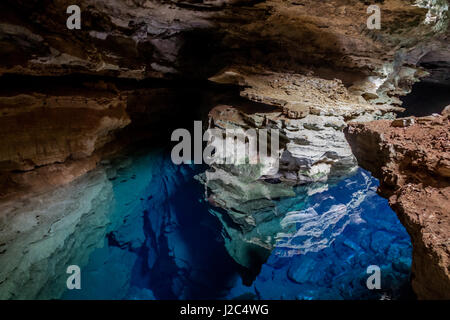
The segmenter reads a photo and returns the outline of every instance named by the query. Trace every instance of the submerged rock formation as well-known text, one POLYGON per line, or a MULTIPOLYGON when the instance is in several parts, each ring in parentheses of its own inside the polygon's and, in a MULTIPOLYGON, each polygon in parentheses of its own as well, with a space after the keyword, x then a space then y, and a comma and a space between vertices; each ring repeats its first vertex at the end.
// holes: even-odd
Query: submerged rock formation
POLYGON ((210 128, 223 130, 232 129, 278 129, 280 136, 280 149, 279 162, 234 165, 219 164, 216 158, 201 180, 209 190, 208 198, 211 203, 225 210, 235 225, 231 226, 223 224, 230 234, 231 242, 228 247, 230 253, 238 262, 247 267, 252 265, 251 258, 260 262, 273 248, 276 234, 282 230, 279 220, 287 213, 276 202, 283 198, 295 196, 294 185, 324 182, 323 185, 306 187, 303 191, 309 195, 327 188, 327 183, 332 184, 356 171, 357 165, 342 131, 348 121, 355 120, 370 120, 395 117, 393 112, 401 108, 387 105, 372 105, 358 95, 349 93, 340 80, 326 80, 311 76, 287 73, 283 74, 259 70, 223 71, 209 80, 225 84, 238 84, 243 86, 239 95, 246 99, 234 102, 230 105, 218 105, 209 112, 210 128))
POLYGON ((228 233, 226 244, 231 255, 243 266, 252 268, 255 261, 263 261, 273 247, 282 216, 295 205, 285 200, 296 195, 294 185, 305 184, 303 192, 313 194, 353 173, 357 164, 344 137, 343 128, 351 121, 368 121, 383 118, 393 118, 401 103, 399 96, 407 94, 414 83, 428 75, 431 82, 444 83, 449 69, 448 2, 444 0, 386 0, 379 4, 382 14, 382 29, 367 30, 367 6, 370 1, 350 0, 317 1, 311 0, 224 1, 90 0, 77 1, 82 13, 81 30, 69 30, 66 26, 68 0, 46 1, 4 0, 0 5, 0 136, 0 201, 20 199, 32 192, 42 192, 70 182, 96 168, 101 160, 128 145, 157 135, 163 143, 171 139, 162 133, 181 126, 192 127, 188 121, 210 118, 212 128, 278 128, 282 135, 279 172, 270 167, 226 166, 214 164, 199 179, 207 186, 206 193, 228 233), (281 207, 274 202, 283 199, 281 207))
POLYGON ((418 118, 399 119, 394 121, 381 120, 367 123, 351 123, 346 131, 346 136, 360 165, 374 174, 380 181, 379 193, 388 199, 391 206, 397 213, 399 218, 410 234, 413 246, 412 286, 419 299, 450 299, 450 211, 450 115, 446 109, 442 114, 418 118))
POLYGON ((251 286, 236 286, 229 294, 230 298, 247 293, 252 293, 261 299, 388 299, 409 298, 409 276, 411 261, 411 244, 408 234, 386 201, 375 193, 379 182, 363 169, 358 169, 356 173, 334 185, 306 196, 303 187, 297 187, 298 193, 294 200, 298 207, 292 206, 281 221, 282 229, 277 235, 277 243, 270 256, 251 286), (366 290, 367 265, 377 265, 381 267, 382 279, 381 290, 366 290))
POLYGON ((113 206, 114 197, 111 183, 103 170, 97 169, 85 175, 81 178, 56 190, 39 195, 31 196, 20 201, 8 202, 1 202, 0 209, 0 299, 52 299, 59 298, 66 289, 67 274, 65 269, 70 265, 79 265, 82 269, 87 263, 90 255, 95 248, 103 246, 107 227, 110 222, 108 216, 113 206))

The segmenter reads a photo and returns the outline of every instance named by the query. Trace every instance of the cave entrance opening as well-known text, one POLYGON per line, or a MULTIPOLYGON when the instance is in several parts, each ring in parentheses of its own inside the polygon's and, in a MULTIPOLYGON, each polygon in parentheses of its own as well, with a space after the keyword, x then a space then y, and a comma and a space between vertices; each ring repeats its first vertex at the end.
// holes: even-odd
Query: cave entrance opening
POLYGON ((398 115, 401 117, 416 116, 427 116, 436 113, 440 114, 446 106, 450 104, 450 84, 441 84, 424 80, 415 84, 414 83, 411 93, 403 97, 402 98, 403 103, 402 107, 406 110, 398 115))

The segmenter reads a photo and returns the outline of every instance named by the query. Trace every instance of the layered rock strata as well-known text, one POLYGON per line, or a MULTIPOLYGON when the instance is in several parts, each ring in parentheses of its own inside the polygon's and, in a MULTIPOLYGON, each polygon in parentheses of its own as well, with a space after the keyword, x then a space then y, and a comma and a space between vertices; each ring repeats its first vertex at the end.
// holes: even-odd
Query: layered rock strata
POLYGON ((394 121, 383 120, 366 123, 351 123, 346 131, 346 136, 360 165, 380 180, 379 194, 389 199, 390 204, 409 233, 413 244, 412 286, 419 299, 450 299, 450 244, 449 240, 450 220, 449 208, 450 204, 450 120, 448 111, 444 111, 443 115, 436 115, 418 118, 399 119, 394 121))
POLYGON ((0 180, 4 186, 0 192, 0 198, 11 198, 32 191, 43 191, 50 186, 58 186, 69 182, 95 168, 101 157, 101 149, 116 139, 115 133, 129 124, 130 119, 126 111, 126 97, 112 91, 97 88, 97 90, 84 87, 72 90, 68 88, 58 93, 51 89, 38 92, 16 92, 11 91, 0 97, 0 134, 2 141, 0 148, 0 180))
POLYGON ((113 205, 114 196, 111 182, 107 178, 104 170, 97 169, 67 185, 54 191, 32 196, 20 201, 11 202, 2 202, 0 206, 0 280, 0 299, 58 299, 67 288, 66 283, 67 277, 66 268, 70 265, 77 265, 82 268, 87 264, 90 255, 95 248, 103 246, 107 227, 110 221, 108 217, 113 205))
POLYGON ((129 145, 157 140, 170 141, 170 130, 180 126, 180 119, 185 121, 200 112, 202 99, 208 101, 207 95, 200 92, 202 88, 168 88, 159 83, 155 84, 98 80, 84 77, 56 79, 43 78, 41 87, 37 84, 38 78, 18 78, 11 79, 12 84, 7 85, 0 95, 0 135, 4 141, 0 147, 0 200, 14 199, 35 192, 42 192, 68 183, 94 169, 102 160, 118 153, 129 145), (194 101, 198 110, 187 116, 186 106, 194 101), (22 79, 27 87, 23 90, 16 83, 22 79), (161 119, 171 119, 170 123, 161 121, 161 119), (179 114, 180 118, 172 118, 174 114, 179 114))
POLYGON ((200 77, 233 63, 243 65, 263 65, 273 70, 293 70, 298 72, 309 66, 325 78, 337 74, 345 83, 356 84, 355 89, 365 91, 371 99, 381 96, 389 98, 387 94, 407 87, 409 80, 415 77, 416 66, 423 57, 426 64, 442 61, 440 57, 448 46, 444 38, 434 36, 445 33, 448 20, 448 6, 446 1, 412 1, 390 0, 378 4, 382 12, 382 30, 367 30, 367 4, 359 0, 318 2, 310 0, 249 2, 245 1, 172 1, 168 2, 135 0, 127 1, 85 0, 78 3, 82 13, 82 30, 69 30, 66 26, 66 8, 73 3, 67 0, 60 0, 44 4, 36 1, 7 1, 2 3, 1 8, 2 74, 57 75, 79 73, 131 78, 167 77, 188 72, 200 77))
MULTIPOLYGON (((267 102, 267 97, 253 92, 268 89, 276 76, 283 83, 283 74, 312 74, 318 79, 340 79, 356 98, 382 106, 400 103, 396 96, 407 93, 412 83, 429 72, 436 81, 444 81, 442 77, 448 45, 447 37, 448 9, 446 1, 406 1, 392 0, 379 4, 383 14, 383 29, 367 30, 367 5, 360 1, 334 1, 325 3, 314 1, 264 1, 255 3, 244 1, 170 1, 79 1, 82 14, 82 30, 70 30, 66 27, 68 0, 48 2, 7 0, 0 5, 0 76, 12 75, 57 78, 78 74, 102 77, 136 79, 161 78, 207 79, 226 67, 249 66, 277 72, 264 76, 245 76, 251 88, 242 91, 247 99, 267 102)), ((134 115, 124 113, 124 94, 111 88, 105 88, 100 79, 94 80, 89 89, 74 90, 71 84, 66 84, 65 94, 22 89, 6 90, 0 101, 3 146, 0 152, 2 179, 8 186, 34 183, 16 182, 24 177, 11 177, 10 171, 20 171, 55 165, 56 169, 41 169, 47 171, 68 170, 64 182, 93 168, 98 161, 86 159, 113 137, 115 132, 125 126, 134 115), (75 165, 78 160, 90 163, 75 165)), ((288 100, 283 96, 304 94, 308 86, 293 86, 270 96, 270 105, 288 100)), ((303 99, 290 99, 297 101, 283 107, 287 117, 297 117, 303 113, 308 102, 303 99)), ((346 98, 338 94, 331 98, 335 101, 346 98)), ((133 121, 142 122, 137 116, 133 121)), ((41 87, 49 84, 42 82, 41 87)))
MULTIPOLYGON (((302 190, 306 196, 323 189, 356 171, 357 163, 344 136, 343 129, 349 121, 385 118, 395 118, 394 111, 401 109, 390 105, 375 105, 369 103, 358 95, 350 93, 339 80, 328 80, 300 74, 282 74, 262 70, 235 68, 216 75, 209 80, 219 83, 241 85, 240 97, 244 98, 230 105, 218 105, 210 111, 210 129, 220 129, 225 134, 227 129, 256 129, 258 133, 262 129, 275 129, 279 131, 280 139, 280 153, 275 155, 278 161, 272 162, 260 161, 256 164, 225 164, 225 159, 215 159, 202 178, 210 203, 225 210, 235 225, 224 224, 232 238, 229 248, 231 255, 239 262, 248 268, 251 264, 251 252, 259 252, 261 256, 259 261, 264 261, 264 256, 274 247, 276 234, 282 230, 279 220, 287 213, 278 202, 282 198, 295 197, 294 185, 313 184, 302 190)), ((223 220, 222 216, 216 212, 217 216, 223 220)))
MULTIPOLYGON (((0 5, 0 75, 7 81, 7 76, 33 76, 39 81, 45 76, 53 78, 53 84, 65 76, 77 74, 92 77, 89 85, 74 89, 66 83, 61 90, 41 90, 47 83, 43 81, 38 89, 25 89, 24 85, 2 91, 0 101, 0 137, 5 142, 0 149, 0 197, 15 196, 69 182, 94 168, 106 152, 110 152, 118 136, 127 136, 125 144, 155 131, 154 123, 173 122, 176 114, 171 98, 160 100, 161 96, 171 96, 173 91, 161 86, 154 90, 122 90, 103 83, 104 76, 114 80, 179 79, 187 83, 193 80, 207 80, 238 88, 242 99, 231 99, 226 103, 210 104, 212 125, 216 127, 279 128, 283 138, 279 173, 267 168, 230 167, 215 166, 201 178, 209 188, 211 202, 226 210, 224 225, 239 245, 255 244, 256 251, 263 247, 263 257, 272 247, 275 230, 265 223, 285 212, 274 208, 273 200, 294 195, 292 185, 336 180, 351 173, 356 163, 344 139, 342 130, 348 122, 390 117, 401 103, 398 96, 408 93, 413 83, 428 74, 433 82, 445 82, 448 68, 448 2, 443 0, 423 1, 387 0, 379 4, 382 14, 382 30, 367 30, 367 2, 336 0, 324 2, 308 0, 288 1, 127 1, 85 0, 78 2, 82 12, 82 30, 67 30, 66 25, 68 0, 40 1, 5 0, 0 5), (138 131, 130 130, 133 124, 138 131)), ((232 254, 242 264, 248 267, 246 249, 242 257, 232 254)))

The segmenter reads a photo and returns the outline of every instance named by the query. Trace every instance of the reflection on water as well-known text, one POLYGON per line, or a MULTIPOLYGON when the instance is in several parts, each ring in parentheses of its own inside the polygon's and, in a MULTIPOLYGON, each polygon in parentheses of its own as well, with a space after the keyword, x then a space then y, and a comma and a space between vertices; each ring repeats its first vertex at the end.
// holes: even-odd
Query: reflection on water
POLYGON ((274 220, 271 229, 276 230, 276 247, 250 287, 243 285, 241 276, 245 270, 232 259, 226 249, 220 220, 209 212, 211 208, 203 199, 205 189, 193 178, 202 168, 173 165, 165 152, 152 151, 106 163, 101 167, 72 183, 55 191, 19 202, 2 205, 0 219, 0 298, 7 299, 27 298, 100 299, 187 299, 252 297, 262 299, 343 299, 378 298, 384 293, 397 298, 405 296, 402 289, 408 282, 411 259, 410 239, 385 200, 375 194, 376 180, 363 170, 334 186, 308 194, 305 187, 297 187, 297 197, 286 200, 280 199, 279 206, 288 205, 297 209, 289 212, 281 219, 274 220), (382 292, 373 293, 365 287, 366 268, 373 263, 382 268, 382 292), (81 266, 81 290, 66 290, 66 267, 73 264, 81 266))
POLYGON ((388 205, 387 201, 376 194, 378 182, 361 168, 355 175, 326 190, 311 195, 305 200, 304 209, 288 213, 281 222, 282 227, 294 231, 280 232, 277 236, 277 244, 268 260, 263 266, 260 273, 250 288, 240 286, 233 289, 229 296, 253 293, 262 299, 366 299, 393 298, 397 299, 412 298, 409 283, 409 274, 411 262, 411 248, 410 239, 404 228, 388 205), (381 269, 381 291, 371 291, 366 288, 367 268, 371 265, 378 265, 381 269))
POLYGON ((70 184, 52 192, 32 197, 15 203, 3 204, 0 209, 0 299, 48 299, 60 297, 66 287, 66 267, 72 264, 76 264, 81 266, 86 264, 92 251, 97 247, 103 246, 103 240, 105 236, 114 197, 112 185, 103 170, 95 170, 84 177, 70 184))

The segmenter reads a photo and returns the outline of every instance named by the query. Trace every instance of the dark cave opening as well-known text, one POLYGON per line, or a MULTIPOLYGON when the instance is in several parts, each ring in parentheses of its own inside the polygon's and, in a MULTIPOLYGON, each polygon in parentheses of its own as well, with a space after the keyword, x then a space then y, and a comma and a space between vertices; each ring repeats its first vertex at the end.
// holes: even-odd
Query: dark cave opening
POLYGON ((445 107, 450 104, 450 86, 448 85, 425 81, 421 81, 413 85, 411 93, 401 98, 403 102, 402 107, 406 109, 404 112, 399 114, 400 117, 417 116, 427 116, 436 113, 440 114, 445 107))

